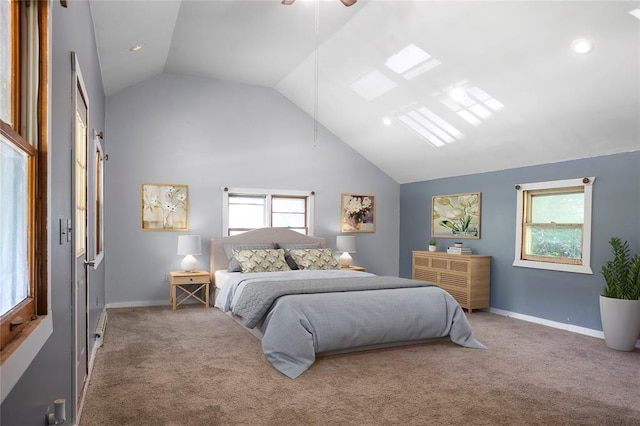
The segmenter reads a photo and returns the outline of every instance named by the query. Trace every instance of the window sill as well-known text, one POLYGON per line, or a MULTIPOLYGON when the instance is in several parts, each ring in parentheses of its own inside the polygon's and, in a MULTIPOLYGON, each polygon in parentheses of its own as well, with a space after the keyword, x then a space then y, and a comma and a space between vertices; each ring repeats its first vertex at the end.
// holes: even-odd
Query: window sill
POLYGON ((5 399, 22 376, 28 367, 38 354, 52 333, 53 329, 52 314, 40 317, 29 325, 30 330, 24 330, 22 336, 17 338, 18 340, 13 342, 6 348, 2 352, 2 362, 1 366, 2 372, 0 375, 1 401, 5 399))
POLYGON ((539 269, 552 270, 556 271, 577 273, 588 274, 593 274, 590 266, 582 265, 576 265, 555 263, 532 261, 516 259, 512 265, 517 267, 521 267, 539 269))

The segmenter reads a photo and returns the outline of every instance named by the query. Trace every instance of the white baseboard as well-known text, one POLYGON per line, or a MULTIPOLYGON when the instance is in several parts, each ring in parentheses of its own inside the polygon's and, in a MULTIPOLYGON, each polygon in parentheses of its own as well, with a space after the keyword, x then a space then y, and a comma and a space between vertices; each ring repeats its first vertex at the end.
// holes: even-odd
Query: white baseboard
MULTIPOLYGON (((494 308, 490 308, 490 312, 496 314, 526 321, 539 324, 558 329, 570 331, 576 333, 598 338, 604 339, 604 335, 603 331, 591 329, 570 324, 562 323, 541 318, 504 310, 494 308)), ((636 343, 636 347, 640 349, 640 339, 636 343)))
POLYGON ((160 301, 157 300, 153 301, 141 301, 125 302, 121 302, 107 303, 106 308, 113 308, 136 307, 144 307, 170 305, 169 301, 160 301))

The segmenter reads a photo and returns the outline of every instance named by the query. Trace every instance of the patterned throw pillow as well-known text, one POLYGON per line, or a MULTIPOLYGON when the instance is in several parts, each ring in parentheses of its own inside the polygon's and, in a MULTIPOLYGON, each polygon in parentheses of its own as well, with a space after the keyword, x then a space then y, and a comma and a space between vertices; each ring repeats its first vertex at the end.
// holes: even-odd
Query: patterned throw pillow
POLYGON ((233 255, 233 250, 265 249, 271 249, 278 248, 272 243, 256 243, 252 244, 227 244, 223 246, 226 255, 229 262, 227 268, 228 272, 241 272, 242 268, 238 261, 233 255))
POLYGON ((253 249, 241 250, 233 249, 233 255, 242 267, 242 273, 253 272, 264 272, 287 271, 290 269, 284 257, 284 250, 280 249, 253 249))
POLYGON ((322 249, 292 249, 288 251, 300 269, 315 270, 319 270, 340 269, 338 261, 334 256, 331 250, 327 248, 322 249))
POLYGON ((299 268, 295 261, 291 256, 289 252, 292 249, 313 249, 311 248, 317 249, 321 248, 321 244, 319 242, 315 243, 275 243, 275 248, 281 248, 285 250, 285 259, 292 270, 298 270, 299 268))

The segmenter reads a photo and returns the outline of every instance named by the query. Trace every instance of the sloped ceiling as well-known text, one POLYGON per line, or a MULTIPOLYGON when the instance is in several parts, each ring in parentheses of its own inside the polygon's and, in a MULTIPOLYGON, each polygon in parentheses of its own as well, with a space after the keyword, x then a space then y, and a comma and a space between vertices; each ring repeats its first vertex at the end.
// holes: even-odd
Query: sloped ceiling
POLYGON ((630 12, 640 8, 640 1, 529 1, 360 1, 346 9, 339 0, 302 1, 286 7, 277 0, 245 1, 136 1, 90 0, 105 90, 108 96, 160 73, 183 74, 274 88, 394 179, 402 183, 640 150, 640 19, 630 12), (387 65, 392 57, 408 47, 422 52, 425 61, 398 73, 387 65), (571 50, 572 40, 586 37, 594 42, 593 52, 582 56, 571 50), (366 86, 374 89, 374 93, 362 93, 359 88, 366 86), (138 43, 144 47, 135 53, 128 49, 138 43))

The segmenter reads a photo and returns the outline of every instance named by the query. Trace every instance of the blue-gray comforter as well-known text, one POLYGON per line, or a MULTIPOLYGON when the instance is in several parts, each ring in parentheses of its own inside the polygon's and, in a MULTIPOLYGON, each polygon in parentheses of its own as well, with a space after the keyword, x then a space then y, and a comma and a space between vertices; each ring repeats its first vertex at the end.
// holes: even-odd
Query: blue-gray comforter
POLYGON ((313 364, 316 354, 375 345, 445 337, 462 346, 474 348, 485 348, 475 338, 465 315, 458 303, 448 293, 436 286, 422 282, 394 277, 380 277, 353 271, 351 280, 336 272, 327 279, 317 279, 317 273, 309 276, 314 278, 304 283, 298 282, 300 273, 275 277, 271 276, 264 281, 247 277, 228 284, 235 286, 235 290, 226 292, 227 304, 218 299, 215 305, 221 308, 230 308, 235 314, 243 316, 251 327, 261 321, 260 327, 263 333, 262 346, 266 357, 276 369, 291 378, 297 377, 313 364), (242 291, 235 293, 239 285, 242 291))

